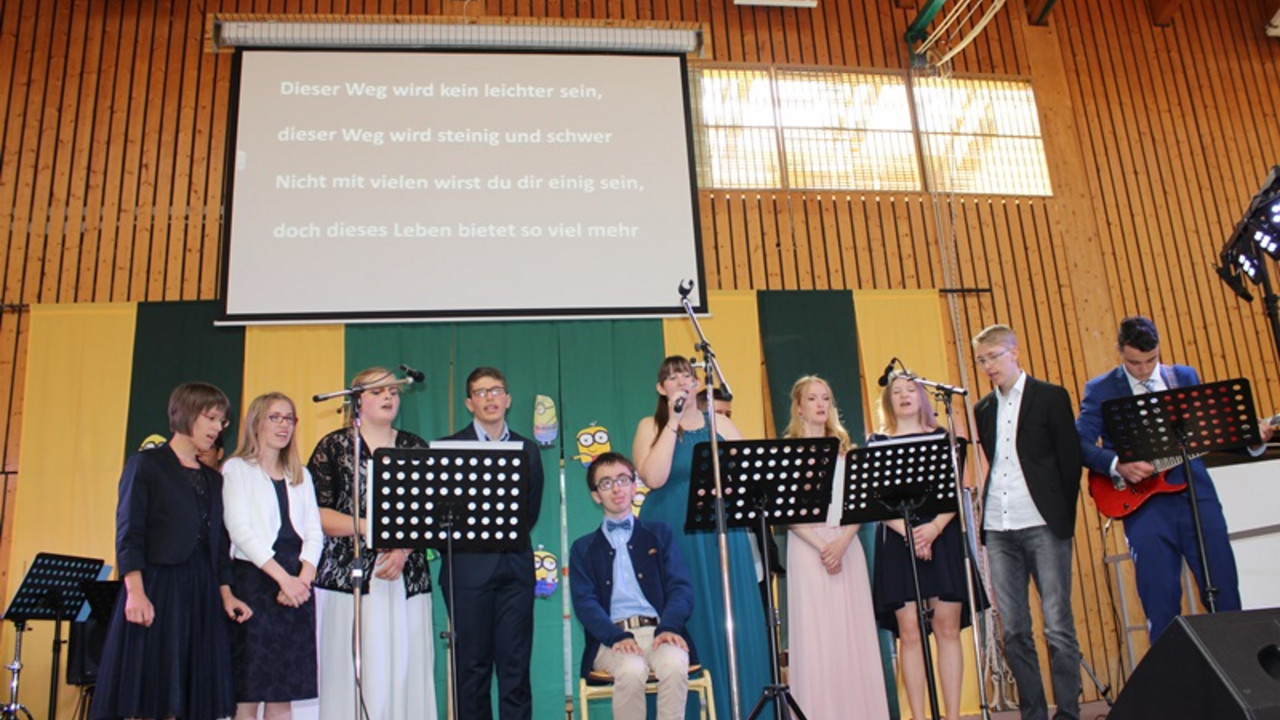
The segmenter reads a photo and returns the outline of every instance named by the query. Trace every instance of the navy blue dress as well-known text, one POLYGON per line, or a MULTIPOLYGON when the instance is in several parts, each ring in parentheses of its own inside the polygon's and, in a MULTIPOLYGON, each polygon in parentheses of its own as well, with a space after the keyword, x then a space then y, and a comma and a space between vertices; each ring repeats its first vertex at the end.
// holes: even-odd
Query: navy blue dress
MULTIPOLYGON (((234 590, 237 596, 252 608, 254 615, 248 622, 232 625, 231 638, 237 702, 288 702, 318 697, 314 595, 296 609, 277 602, 279 586, 272 578, 251 562, 238 559, 234 565, 234 590)), ((302 540, 290 521, 288 493, 285 481, 272 479, 281 518, 280 528, 273 547, 275 560, 291 575, 297 575, 301 569, 302 540)))

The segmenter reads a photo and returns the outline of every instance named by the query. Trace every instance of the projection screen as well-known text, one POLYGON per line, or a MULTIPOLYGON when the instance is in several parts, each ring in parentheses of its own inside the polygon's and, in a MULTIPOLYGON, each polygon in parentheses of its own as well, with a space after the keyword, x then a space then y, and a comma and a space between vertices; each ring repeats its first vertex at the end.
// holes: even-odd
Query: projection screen
POLYGON ((680 312, 678 285, 694 279, 693 306, 704 311, 703 275, 684 57, 667 55, 246 50, 238 52, 230 131, 223 276, 224 320, 230 323, 387 320, 406 318, 583 317, 674 314, 680 312))

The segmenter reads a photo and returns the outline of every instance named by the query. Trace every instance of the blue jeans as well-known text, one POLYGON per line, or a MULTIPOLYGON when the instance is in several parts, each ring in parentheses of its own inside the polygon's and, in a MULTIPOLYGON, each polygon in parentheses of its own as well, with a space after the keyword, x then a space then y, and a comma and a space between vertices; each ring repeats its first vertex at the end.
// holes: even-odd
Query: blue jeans
POLYGON ((1032 628, 1028 588, 1029 580, 1034 579, 1042 604, 1045 637, 1049 651, 1051 680, 1057 708, 1055 719, 1078 720, 1081 685, 1081 655, 1076 635, 1071 603, 1072 559, 1072 540, 1057 537, 1046 525, 1012 531, 985 531, 986 544, 997 611, 1001 621, 1005 657, 1017 685, 1021 718, 1025 720, 1048 720, 1048 710, 1032 628))

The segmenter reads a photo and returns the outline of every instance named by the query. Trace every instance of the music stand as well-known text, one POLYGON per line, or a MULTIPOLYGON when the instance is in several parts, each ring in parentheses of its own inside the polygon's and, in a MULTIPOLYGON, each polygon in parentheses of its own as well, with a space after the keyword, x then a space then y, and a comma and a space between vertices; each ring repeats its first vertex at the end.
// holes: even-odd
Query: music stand
POLYGON ((61 623, 64 618, 77 616, 86 600, 80 582, 96 579, 105 565, 104 560, 48 553, 37 553, 2 618, 15 623, 15 660, 7 667, 12 674, 10 686, 10 702, 0 709, 0 718, 10 719, 19 717, 19 713, 30 719, 30 712, 18 702, 22 633, 27 630, 26 623, 32 620, 53 620, 55 624, 52 654, 49 717, 56 717, 57 694, 62 640, 61 623))
MULTIPOLYGON (((844 499, 841 521, 843 525, 898 518, 904 522, 904 540, 910 537, 913 517, 954 511, 957 506, 956 479, 949 438, 945 435, 883 440, 867 447, 851 449, 845 456, 844 499)), ((917 619, 921 632, 921 646, 929 700, 933 717, 940 717, 936 685, 928 636, 932 609, 926 609, 921 590, 917 558, 912 544, 908 554, 916 600, 917 619)))
POLYGON ((445 568, 450 579, 448 605, 451 621, 450 629, 439 634, 448 643, 450 683, 454 698, 458 698, 456 659, 457 631, 452 619, 454 607, 453 556, 455 550, 467 552, 499 552, 520 550, 527 540, 526 520, 529 464, 519 443, 444 441, 432 443, 430 448, 400 449, 375 450, 369 479, 368 509, 369 545, 372 549, 391 548, 434 549, 443 550, 445 568))
MULTIPOLYGON (((838 458, 839 441, 835 438, 801 438, 797 439, 743 441, 723 441, 718 443, 721 483, 725 497, 724 512, 725 527, 757 527, 763 536, 767 534, 769 523, 786 524, 823 522, 831 502, 831 486, 838 458)), ((701 442, 694 447, 686 523, 686 531, 715 530, 717 501, 710 442, 701 442)), ((807 718, 781 678, 778 649, 772 628, 767 632, 770 657, 771 684, 765 687, 747 719, 757 718, 767 701, 774 701, 776 715, 788 719, 792 710, 800 720, 807 718)), ((762 556, 765 578, 771 577, 770 561, 766 552, 762 556)), ((776 613, 771 593, 767 597, 767 611, 772 618, 776 613)))
POLYGON ((1204 580, 1203 592, 1209 613, 1216 612, 1216 597, 1218 590, 1213 583, 1191 468, 1191 455, 1226 450, 1234 450, 1262 444, 1249 379, 1239 378, 1111 399, 1104 402, 1101 407, 1108 436, 1121 462, 1145 461, 1155 464, 1179 458, 1184 474, 1204 580))

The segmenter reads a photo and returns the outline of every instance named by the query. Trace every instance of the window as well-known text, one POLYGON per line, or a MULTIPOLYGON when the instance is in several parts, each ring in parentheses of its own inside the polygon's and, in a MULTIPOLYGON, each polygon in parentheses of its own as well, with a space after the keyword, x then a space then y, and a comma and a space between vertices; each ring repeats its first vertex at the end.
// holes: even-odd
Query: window
POLYGON ((771 68, 763 69, 704 67, 691 69, 700 187, 724 189, 762 188, 903 191, 925 191, 922 169, 927 168, 935 191, 1016 195, 1047 195, 1051 192, 1033 93, 1029 81, 968 78, 925 78, 915 81, 915 103, 920 131, 919 142, 913 136, 910 104, 905 76, 899 74, 771 68))

